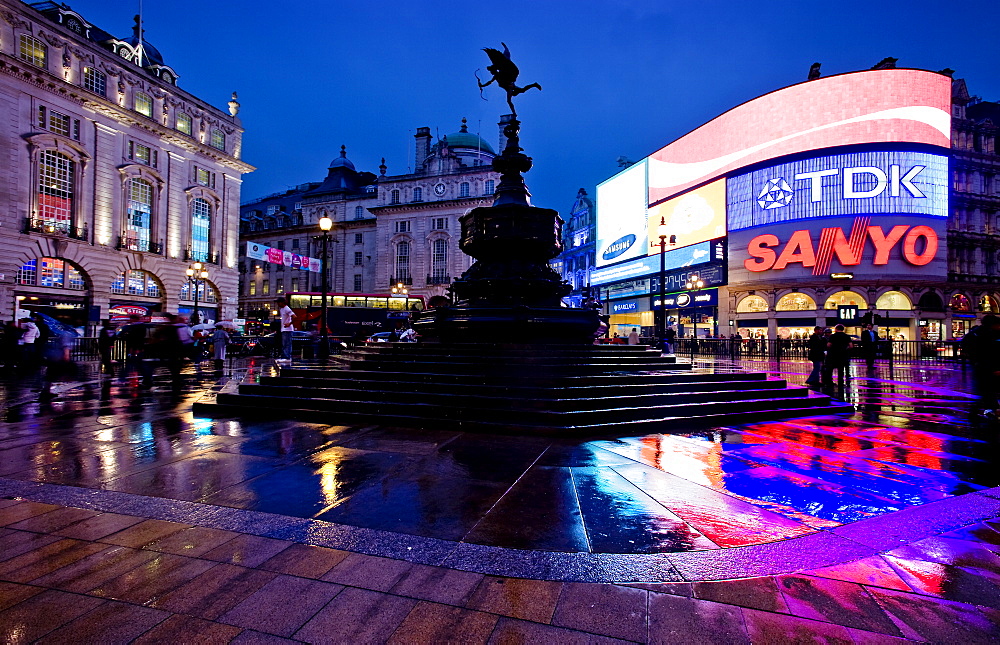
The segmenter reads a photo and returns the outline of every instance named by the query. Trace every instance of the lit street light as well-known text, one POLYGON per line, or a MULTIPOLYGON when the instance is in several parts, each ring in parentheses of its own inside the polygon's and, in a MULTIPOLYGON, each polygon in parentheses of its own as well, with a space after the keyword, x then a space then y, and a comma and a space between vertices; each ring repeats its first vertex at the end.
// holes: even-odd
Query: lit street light
POLYGON ((319 226, 322 231, 321 278, 321 310, 320 333, 321 342, 319 350, 319 358, 326 363, 329 357, 329 343, 327 313, 328 279, 327 275, 328 251, 330 232, 333 226, 333 220, 325 216, 319 219, 319 226))
POLYGON ((198 305, 200 286, 208 278, 209 274, 207 270, 205 270, 202 262, 196 261, 191 264, 186 270, 186 274, 190 285, 194 291, 193 301, 194 301, 193 313, 191 317, 191 325, 198 324, 199 320, 198 311, 198 305))
POLYGON ((659 291, 659 318, 657 322, 657 334, 659 346, 662 351, 665 347, 666 316, 665 301, 665 252, 668 239, 672 247, 676 242, 676 235, 668 235, 667 228, 664 217, 661 216, 661 221, 658 227, 660 252, 659 291))

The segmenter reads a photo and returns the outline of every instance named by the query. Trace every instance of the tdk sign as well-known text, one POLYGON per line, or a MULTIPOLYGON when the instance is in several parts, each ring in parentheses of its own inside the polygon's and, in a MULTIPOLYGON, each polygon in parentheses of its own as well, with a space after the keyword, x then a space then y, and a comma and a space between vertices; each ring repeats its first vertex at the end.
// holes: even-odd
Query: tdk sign
POLYGON ((946 156, 926 153, 895 151, 842 154, 821 157, 778 165, 731 178, 728 182, 729 229, 733 231, 776 222, 845 215, 906 214, 947 217, 948 172, 946 156))

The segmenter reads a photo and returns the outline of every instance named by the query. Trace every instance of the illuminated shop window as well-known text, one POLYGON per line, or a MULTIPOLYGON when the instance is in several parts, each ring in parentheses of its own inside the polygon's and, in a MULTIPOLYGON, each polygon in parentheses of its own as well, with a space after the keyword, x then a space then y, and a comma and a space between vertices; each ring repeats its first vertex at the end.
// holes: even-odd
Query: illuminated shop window
POLYGON ((857 293, 850 291, 842 291, 834 293, 826 301, 824 308, 828 310, 837 310, 839 306, 846 305, 851 305, 856 306, 860 309, 867 309, 868 305, 865 299, 857 293))
POLYGON ((768 311, 768 306, 766 301, 763 297, 755 295, 751 295, 740 301, 737 307, 737 313, 751 313, 764 312, 768 311))
POLYGON ((998 305, 997 299, 989 295, 985 295, 980 299, 979 310, 986 313, 1000 313, 1000 308, 998 305))
POLYGON ((949 303, 949 306, 952 311, 961 312, 971 312, 972 310, 971 303, 968 297, 963 294, 959 293, 953 295, 949 303))
POLYGON ((86 289, 86 282, 80 269, 68 261, 57 258, 43 257, 27 262, 19 268, 15 279, 18 285, 45 287, 81 291, 86 289))
POLYGON ((790 293, 780 298, 776 304, 775 311, 795 311, 816 310, 816 304, 814 300, 807 295, 799 293, 790 293))
POLYGON ((912 310, 912 303, 906 295, 898 291, 888 291, 880 296, 876 302, 875 308, 881 310, 891 310, 908 311, 912 310))
POLYGON ((162 292, 158 280, 151 273, 141 270, 129 270, 117 276, 115 280, 111 283, 111 294, 141 296, 155 298, 159 298, 162 292))
POLYGON ((19 42, 19 58, 22 60, 38 67, 45 68, 47 52, 46 46, 39 40, 29 35, 21 34, 19 42))

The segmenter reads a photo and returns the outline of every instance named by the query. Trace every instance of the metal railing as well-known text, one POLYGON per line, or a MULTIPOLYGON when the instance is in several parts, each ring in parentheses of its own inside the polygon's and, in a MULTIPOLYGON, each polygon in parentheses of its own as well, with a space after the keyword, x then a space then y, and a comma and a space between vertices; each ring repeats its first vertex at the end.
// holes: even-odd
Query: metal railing
MULTIPOLYGON (((675 338, 674 351, 677 355, 711 356, 732 359, 745 358, 758 358, 772 360, 808 360, 808 339, 701 339, 675 338)), ((899 361, 940 362, 964 361, 960 341, 900 340, 880 339, 875 348, 875 360, 899 361)), ((856 344, 851 350, 852 358, 862 358, 866 350, 856 344)))
POLYGON ((119 250, 127 250, 157 254, 163 254, 163 243, 148 241, 129 239, 123 236, 119 236, 116 248, 119 250))
POLYGON ((22 233, 29 233, 33 232, 51 235, 64 236, 72 239, 88 241, 88 229, 86 225, 79 227, 67 221, 58 221, 27 217, 24 221, 22 233))

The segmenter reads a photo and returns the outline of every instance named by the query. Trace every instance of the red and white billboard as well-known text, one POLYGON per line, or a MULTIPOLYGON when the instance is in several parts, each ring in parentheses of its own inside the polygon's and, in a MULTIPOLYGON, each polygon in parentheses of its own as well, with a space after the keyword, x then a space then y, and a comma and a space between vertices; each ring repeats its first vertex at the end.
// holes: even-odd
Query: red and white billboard
POLYGON ((950 147, 950 127, 951 79, 939 73, 910 69, 864 71, 816 79, 777 90, 736 107, 661 149, 648 158, 648 201, 652 204, 721 175, 746 166, 780 156, 837 146, 890 142, 905 142, 950 147))

